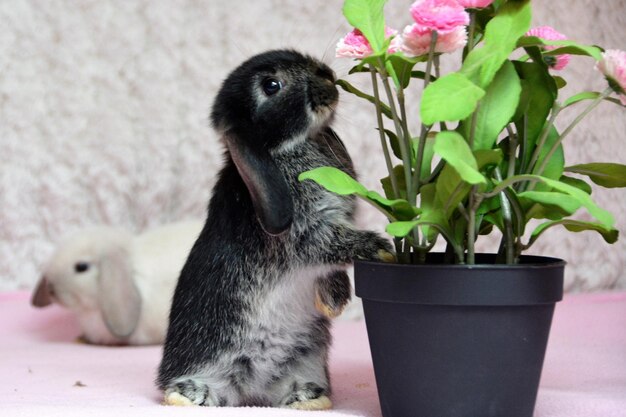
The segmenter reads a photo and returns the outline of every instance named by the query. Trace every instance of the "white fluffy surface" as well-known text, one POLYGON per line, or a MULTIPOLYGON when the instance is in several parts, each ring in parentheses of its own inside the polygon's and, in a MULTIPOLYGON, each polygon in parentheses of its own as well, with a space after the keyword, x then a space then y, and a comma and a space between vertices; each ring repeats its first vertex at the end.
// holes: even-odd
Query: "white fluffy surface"
MULTIPOLYGON (((332 58, 337 38, 349 29, 340 13, 342 0, 315 2, 272 0, 241 2, 193 1, 97 1, 93 0, 61 1, 12 0, 0 2, 0 217, 0 291, 31 287, 36 282, 41 267, 62 235, 86 226, 105 223, 138 231, 170 221, 189 217, 202 218, 221 158, 221 150, 206 118, 215 92, 227 72, 250 55, 272 48, 293 47, 322 57, 334 67, 340 76, 345 76, 351 62, 332 58)), ((555 230, 536 245, 532 252, 561 257, 568 261, 567 290, 593 290, 626 287, 626 239, 609 247, 595 233, 573 234, 555 230)), ((610 48, 626 49, 626 1, 593 2, 579 1, 535 2, 535 24, 550 24, 571 37, 610 48)), ((626 161, 626 116, 616 105, 604 104, 568 140, 568 164, 596 161, 626 161)), ((342 93, 336 128, 349 147, 365 184, 376 189, 384 171, 370 106, 342 93)), ((604 88, 605 83, 588 59, 582 58, 565 74, 576 87, 604 88)), ((594 199, 616 215, 621 233, 626 231, 624 190, 594 190, 594 199)), ((391 1, 387 8, 390 22, 399 28, 409 22, 408 1, 391 1)), ((382 230, 385 221, 376 212, 363 209, 358 225, 382 230)), ((570 85, 566 92, 578 90, 570 85)))

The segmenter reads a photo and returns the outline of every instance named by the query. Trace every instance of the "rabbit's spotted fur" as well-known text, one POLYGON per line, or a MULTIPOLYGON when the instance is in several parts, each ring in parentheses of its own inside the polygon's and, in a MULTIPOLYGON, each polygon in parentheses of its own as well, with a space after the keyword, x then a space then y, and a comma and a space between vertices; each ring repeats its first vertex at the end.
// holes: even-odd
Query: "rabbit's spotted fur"
POLYGON ((226 78, 213 106, 212 123, 221 135, 227 149, 224 166, 213 191, 207 221, 184 266, 174 296, 168 332, 157 383, 165 391, 165 403, 222 406, 259 405, 313 409, 330 408, 327 361, 330 338, 329 319, 316 308, 316 301, 332 309, 350 294, 344 267, 355 259, 378 259, 389 255, 390 244, 373 232, 355 230, 352 224, 354 198, 336 195, 309 181, 298 182, 299 173, 321 166, 334 166, 354 175, 352 164, 342 143, 329 126, 338 95, 332 71, 319 61, 292 51, 272 51, 250 58, 226 78), (271 90, 273 80, 281 84, 278 92, 271 90))

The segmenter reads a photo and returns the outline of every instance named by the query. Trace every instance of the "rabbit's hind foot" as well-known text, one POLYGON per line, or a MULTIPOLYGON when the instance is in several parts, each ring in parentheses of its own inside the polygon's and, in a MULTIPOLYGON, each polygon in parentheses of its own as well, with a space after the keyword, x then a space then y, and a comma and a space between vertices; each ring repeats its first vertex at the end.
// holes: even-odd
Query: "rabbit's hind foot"
POLYGON ((288 408, 300 410, 314 411, 315 410, 328 410, 332 408, 332 401, 326 396, 324 395, 317 398, 309 400, 301 401, 296 401, 286 406, 288 408))
POLYGON ((289 396, 285 403, 284 407, 293 409, 304 410, 327 410, 332 408, 332 403, 327 395, 327 391, 314 383, 308 383, 301 386, 293 392, 289 396))
POLYGON ((213 403, 209 396, 209 388, 204 384, 203 384, 190 379, 177 383, 166 389, 163 402, 164 405, 182 406, 191 406, 195 405, 202 406, 213 406, 218 405, 213 403))

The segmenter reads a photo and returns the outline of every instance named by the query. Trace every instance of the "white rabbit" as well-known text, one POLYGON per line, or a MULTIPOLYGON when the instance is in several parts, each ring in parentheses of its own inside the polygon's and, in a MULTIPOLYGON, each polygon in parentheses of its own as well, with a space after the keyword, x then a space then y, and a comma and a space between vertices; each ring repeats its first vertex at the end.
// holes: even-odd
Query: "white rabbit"
POLYGON ((101 227, 85 230, 70 237, 62 242, 44 270, 41 278, 33 293, 31 304, 37 307, 43 307, 55 302, 69 309, 76 315, 83 333, 81 339, 94 344, 123 344, 138 345, 163 343, 166 333, 172 296, 182 267, 194 242, 202 230, 203 222, 187 221, 163 226, 134 237, 124 230, 110 227, 101 227))

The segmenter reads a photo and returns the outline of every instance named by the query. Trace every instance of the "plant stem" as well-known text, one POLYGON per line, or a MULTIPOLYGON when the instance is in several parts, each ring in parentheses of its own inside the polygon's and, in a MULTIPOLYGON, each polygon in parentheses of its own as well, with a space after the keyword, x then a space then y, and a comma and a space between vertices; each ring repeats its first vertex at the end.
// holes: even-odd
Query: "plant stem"
MULTIPOLYGON (((410 171, 412 166, 413 152, 410 134, 407 122, 406 110, 404 96, 404 92, 401 88, 396 90, 396 94, 400 110, 400 114, 401 124, 403 132, 403 136, 400 138, 399 136, 399 141, 403 142, 409 156, 409 168, 408 166, 409 175, 411 175, 410 171)), ((416 204, 416 195, 413 191, 412 187, 407 187, 407 197, 408 201, 412 204, 416 204)), ((407 185, 409 184, 407 181, 407 185)), ((406 168, 405 171, 406 174, 406 168)))
MULTIPOLYGON (((527 131, 528 121, 528 117, 526 111, 522 118, 522 130, 523 134, 522 134, 519 153, 520 165, 520 172, 527 172, 526 159, 526 149, 528 145, 527 131)), ((521 189, 522 183, 521 183, 516 187, 516 191, 519 191, 521 189)), ((519 142, 519 136, 518 139, 519 142)))
POLYGON ((482 199, 477 192, 477 186, 473 186, 469 195, 468 209, 468 213, 469 219, 467 229, 467 264, 475 264, 475 249, 476 227, 476 212, 479 205, 482 199))
POLYGON ((480 103, 478 103, 474 112, 472 115, 470 127, 470 132, 468 141, 469 143, 469 148, 473 150, 475 132, 476 128, 477 121, 477 117, 480 106, 480 103))
POLYGON ((587 115, 607 97, 614 91, 609 87, 604 91, 582 112, 577 116, 574 120, 563 132, 557 140, 553 145, 542 162, 538 169, 531 171, 537 175, 541 175, 545 169, 549 161, 553 155, 556 151, 563 140, 583 118, 587 115))
POLYGON ((475 45, 474 45, 475 21, 475 13, 474 11, 470 11, 470 20, 469 27, 468 40, 467 47, 468 55, 470 51, 471 52, 475 45))
POLYGON ((517 136, 509 124, 506 127, 509 135, 508 164, 507 174, 507 178, 512 177, 515 173, 516 152, 518 144, 517 140, 517 136))
POLYGON ((465 220, 469 222, 469 216, 462 203, 459 203, 457 207, 458 210, 461 214, 465 220))
POLYGON ((381 59, 379 61, 380 73, 382 81, 388 100, 397 136, 399 140, 400 150, 402 158, 407 191, 411 189, 412 184, 411 167, 411 159, 405 141, 401 139, 406 136, 403 131, 402 124, 398 115, 393 94, 389 82, 387 74, 384 68, 384 64, 381 59))
MULTIPOLYGON (((433 58, 434 61, 435 75, 437 79, 440 77, 440 62, 439 55, 435 55, 433 58)), ((443 120, 440 123, 440 131, 447 131, 448 129, 446 124, 443 120)))
MULTIPOLYGON (((407 148, 408 148, 412 163, 413 157, 413 152, 410 134, 407 122, 407 118, 404 97, 404 92, 401 87, 397 92, 398 103, 400 108, 401 113, 402 127, 405 135, 403 139, 407 148)), ((419 230, 417 227, 412 230, 413 237, 418 254, 418 262, 422 264, 425 259, 425 252, 417 247, 423 243, 420 239, 419 230)), ((417 187, 407 187, 407 198, 410 203, 417 206, 417 187)))
MULTIPOLYGON (((503 190, 499 195, 502 209, 502 213, 505 229, 503 239, 505 244, 506 264, 514 264, 514 240, 512 222, 512 212, 510 204, 503 190)), ((496 167, 494 173, 496 178, 499 182, 503 181, 499 167, 496 167)))
POLYGON ((528 166, 527 169, 528 172, 533 172, 536 164, 537 163, 550 131, 553 126, 557 116, 560 113, 561 107, 558 102, 555 101, 552 108, 549 120, 544 127, 541 133, 540 138, 535 148, 528 166))
MULTIPOLYGON (((421 181, 421 171, 423 163, 424 151, 427 136, 431 127, 422 123, 421 126, 416 158, 416 168, 413 174, 413 190, 416 196, 419 192, 421 181)), ((432 30, 431 33, 431 40, 429 48, 428 59, 424 79, 424 84, 423 88, 426 89, 430 81, 433 63, 435 59, 434 53, 438 36, 437 31, 432 30)), ((434 68, 438 71, 438 60, 434 68)))
POLYGON ((428 184, 429 183, 438 175, 445 165, 445 160, 440 160, 440 161, 432 171, 430 175, 426 180, 422 180, 423 185, 424 184, 428 184))
POLYGON ((380 101, 377 78, 376 77, 376 71, 374 67, 370 65, 370 71, 373 90, 375 100, 375 104, 378 127, 381 143, 387 168, 391 181, 393 193, 393 198, 396 199, 400 196, 396 177, 395 176, 389 150, 385 136, 384 127, 380 105, 380 101))

